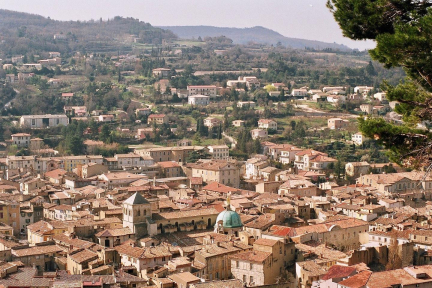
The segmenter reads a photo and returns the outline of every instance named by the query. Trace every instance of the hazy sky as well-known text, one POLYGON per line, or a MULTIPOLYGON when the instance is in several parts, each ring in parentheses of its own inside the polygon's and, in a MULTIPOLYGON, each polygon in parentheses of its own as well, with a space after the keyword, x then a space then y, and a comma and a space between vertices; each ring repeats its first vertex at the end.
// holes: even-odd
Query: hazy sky
POLYGON ((37 14, 59 20, 86 20, 103 18, 104 19, 120 16, 137 18, 156 26, 197 25, 207 25, 223 27, 236 27, 241 28, 245 27, 262 26, 276 31, 285 36, 299 38, 346 44, 349 47, 362 49, 373 48, 374 44, 369 42, 352 41, 343 37, 339 28, 332 15, 325 6, 326 0, 179 0, 34 0, 0 0, 0 8, 37 14))

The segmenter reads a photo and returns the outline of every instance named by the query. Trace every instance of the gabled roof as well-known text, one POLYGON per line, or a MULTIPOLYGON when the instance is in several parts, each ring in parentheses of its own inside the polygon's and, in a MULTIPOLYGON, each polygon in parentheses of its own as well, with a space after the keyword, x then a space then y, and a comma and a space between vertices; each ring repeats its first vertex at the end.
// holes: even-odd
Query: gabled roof
POLYGON ((162 118, 166 116, 165 114, 152 114, 147 117, 149 118, 162 118))
MULTIPOLYGON (((339 285, 343 285, 344 287, 355 288, 359 288, 363 287, 367 284, 372 273, 371 271, 363 271, 351 277, 340 282, 339 281, 339 285)), ((382 284, 384 285, 379 287, 388 287, 383 283, 382 284)), ((377 287, 379 286, 375 286, 373 287, 377 287)), ((397 279, 396 282, 398 281, 397 279)))
POLYGON ((338 265, 333 265, 328 271, 322 278, 322 280, 326 280, 336 278, 345 278, 349 276, 355 271, 356 271, 355 267, 350 267, 338 265))
POLYGON ((95 235, 97 237, 112 237, 123 236, 131 234, 135 234, 129 229, 131 228, 118 228, 116 229, 107 229, 100 232, 95 235))
POLYGON ((266 124, 272 123, 270 122, 275 122, 275 123, 277 122, 271 119, 261 119, 257 122, 259 123, 266 124))
POLYGON ((230 258, 236 260, 244 261, 249 262, 262 263, 273 254, 266 252, 257 251, 253 250, 255 251, 250 251, 244 252, 237 254, 231 256, 230 258))

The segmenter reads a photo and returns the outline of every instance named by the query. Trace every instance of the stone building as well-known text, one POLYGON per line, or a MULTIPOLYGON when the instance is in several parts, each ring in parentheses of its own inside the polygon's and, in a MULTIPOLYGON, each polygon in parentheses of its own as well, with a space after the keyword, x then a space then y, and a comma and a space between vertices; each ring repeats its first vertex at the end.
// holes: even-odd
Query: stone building
POLYGON ((240 184, 240 170, 236 163, 231 161, 223 160, 213 160, 207 161, 201 160, 196 163, 187 165, 191 170, 191 177, 202 177, 204 182, 209 183, 215 181, 222 184, 238 188, 240 184))
POLYGON ((234 277, 242 281, 249 286, 247 287, 273 284, 277 283, 279 279, 286 277, 286 266, 294 264, 295 254, 295 243, 286 243, 282 241, 267 239, 257 239, 253 245, 253 250, 236 254, 231 257, 231 271, 234 277))
POLYGON ((17 133, 11 135, 12 140, 12 144, 17 146, 19 148, 25 147, 29 147, 31 135, 27 133, 17 133))
POLYGON ((138 238, 142 237, 148 233, 147 226, 147 219, 151 219, 151 205, 140 193, 136 193, 123 202, 123 227, 128 227, 131 231, 138 238))

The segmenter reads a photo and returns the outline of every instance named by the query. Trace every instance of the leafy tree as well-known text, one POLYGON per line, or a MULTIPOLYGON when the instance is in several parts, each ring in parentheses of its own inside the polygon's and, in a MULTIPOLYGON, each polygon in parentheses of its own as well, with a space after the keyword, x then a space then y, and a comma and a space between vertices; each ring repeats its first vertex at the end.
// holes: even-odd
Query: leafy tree
POLYGON ((366 69, 367 74, 371 76, 375 76, 377 73, 372 63, 372 61, 369 61, 369 62, 365 69, 366 69))
POLYGON ((73 155, 81 155, 84 149, 83 138, 78 135, 74 135, 70 140, 68 144, 68 148, 73 155))
POLYGON ((194 163, 198 161, 200 159, 210 159, 211 157, 211 156, 204 148, 203 150, 199 150, 193 151, 192 152, 188 154, 187 158, 185 160, 186 163, 194 163))
POLYGON ((385 268, 388 270, 400 269, 402 266, 402 260, 401 256, 399 252, 399 247, 398 243, 397 232, 395 231, 390 232, 392 233, 390 241, 390 245, 388 247, 388 262, 385 268))
POLYGON ((228 129, 230 125, 229 122, 228 113, 229 112, 225 111, 224 116, 223 126, 223 130, 224 130, 228 129))
POLYGON ((341 177, 341 175, 343 168, 340 160, 338 159, 335 166, 335 173, 337 177, 337 179, 340 179, 341 177))
POLYGON ((94 136, 98 134, 98 123, 93 119, 95 118, 91 118, 89 122, 89 127, 92 135, 94 136))
POLYGON ((101 129, 101 131, 99 135, 99 139, 105 143, 110 143, 111 139, 111 131, 109 125, 105 124, 104 124, 101 129))
POLYGON ((285 99, 285 93, 283 87, 282 90, 280 92, 279 97, 279 101, 284 101, 285 99))
POLYGON ((409 167, 420 168, 432 165, 432 135, 429 131, 416 129, 416 123, 432 120, 432 65, 430 59, 432 55, 432 1, 402 0, 377 0, 373 1, 361 0, 328 0, 327 4, 346 37, 356 40, 374 40, 377 46, 369 52, 373 59, 382 63, 387 68, 402 67, 407 74, 408 80, 394 87, 388 84, 384 85, 389 101, 397 101, 401 104, 395 110, 403 116, 404 124, 400 126, 395 125, 378 118, 360 119, 360 130, 366 136, 375 139, 389 149, 391 158, 409 167))
POLYGON ((264 88, 268 93, 273 91, 277 91, 277 88, 274 86, 270 84, 266 85, 264 88))
POLYGON ((208 127, 204 125, 204 121, 202 117, 197 120, 197 131, 200 135, 200 136, 204 137, 208 136, 209 132, 209 131, 208 127))
POLYGON ((260 140, 258 138, 254 140, 253 145, 253 153, 259 154, 260 152, 261 154, 261 150, 262 148, 260 140))

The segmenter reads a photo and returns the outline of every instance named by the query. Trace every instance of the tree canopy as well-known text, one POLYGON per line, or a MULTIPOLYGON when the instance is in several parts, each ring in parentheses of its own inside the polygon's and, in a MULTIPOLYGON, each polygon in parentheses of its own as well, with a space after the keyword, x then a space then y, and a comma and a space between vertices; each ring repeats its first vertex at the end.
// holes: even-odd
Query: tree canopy
POLYGON ((407 80, 394 87, 384 82, 383 87, 387 92, 388 101, 396 101, 400 104, 395 111, 402 115, 404 123, 398 126, 382 119, 372 118, 360 119, 360 130, 367 136, 373 138, 391 150, 391 157, 398 162, 414 168, 423 168, 432 164, 432 134, 426 129, 417 129, 417 123, 428 123, 432 118, 432 16, 432 1, 428 0, 328 0, 327 5, 333 14, 335 19, 339 24, 345 36, 354 40, 374 40, 376 44, 375 48, 369 51, 372 58, 381 63, 387 68, 402 67, 407 75, 407 80))

